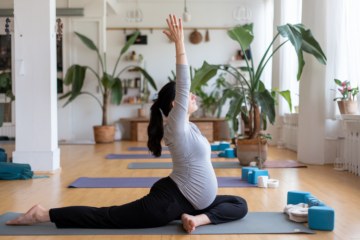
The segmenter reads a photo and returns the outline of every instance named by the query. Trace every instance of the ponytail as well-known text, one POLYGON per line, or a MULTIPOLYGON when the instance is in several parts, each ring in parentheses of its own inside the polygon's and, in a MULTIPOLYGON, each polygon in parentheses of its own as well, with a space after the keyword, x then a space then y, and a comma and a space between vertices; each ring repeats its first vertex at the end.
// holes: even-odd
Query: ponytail
POLYGON ((161 145, 161 141, 163 137, 164 133, 163 120, 162 114, 160 111, 159 105, 159 101, 157 99, 152 106, 151 109, 150 122, 148 128, 148 142, 147 144, 150 152, 156 157, 160 157, 162 149, 161 145))
POLYGON ((154 102, 151 108, 150 121, 147 131, 148 131, 148 140, 147 145, 151 154, 156 157, 160 157, 162 149, 161 145, 161 141, 164 135, 163 116, 167 117, 172 108, 172 102, 175 100, 176 86, 175 80, 166 84, 160 91, 158 95, 158 99, 154 102))

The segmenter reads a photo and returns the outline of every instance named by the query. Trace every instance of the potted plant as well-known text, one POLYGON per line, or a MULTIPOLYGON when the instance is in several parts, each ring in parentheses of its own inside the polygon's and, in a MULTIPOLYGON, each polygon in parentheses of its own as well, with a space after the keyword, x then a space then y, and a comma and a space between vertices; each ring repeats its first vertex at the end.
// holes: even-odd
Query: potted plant
MULTIPOLYGON (((227 64, 217 65, 210 65, 205 61, 202 67, 196 72, 191 90, 193 91, 199 83, 206 83, 218 70, 225 71, 235 77, 237 83, 225 90, 222 98, 219 102, 219 108, 218 117, 220 116, 222 107, 227 99, 231 99, 230 107, 226 115, 226 119, 229 125, 231 137, 237 137, 238 125, 239 125, 238 116, 242 112, 249 117, 250 123, 250 133, 248 139, 237 139, 237 157, 242 165, 248 165, 258 157, 260 150, 262 161, 266 160, 267 144, 266 139, 271 136, 260 133, 262 124, 265 131, 267 119, 273 124, 275 120, 276 91, 268 91, 261 80, 262 73, 268 62, 277 51, 289 41, 294 47, 298 57, 298 67, 297 79, 299 80, 305 63, 303 57, 303 51, 313 55, 321 64, 326 64, 326 57, 319 44, 312 35, 311 30, 300 24, 288 24, 277 27, 278 32, 269 46, 256 69, 251 59, 244 55, 247 66, 240 69, 249 72, 249 79, 246 79, 239 70, 227 64), (269 51, 275 40, 279 35, 288 39, 280 45, 268 56, 269 51)), ((253 24, 243 26, 238 25, 228 31, 229 37, 238 42, 243 52, 249 48, 251 53, 251 44, 254 38, 253 31, 253 24)), ((290 91, 279 93, 288 100, 290 99, 290 91)))
POLYGON ((101 66, 102 76, 101 78, 90 66, 82 66, 75 64, 70 67, 67 72, 63 83, 68 86, 71 85, 71 90, 58 99, 64 99, 69 97, 68 101, 64 105, 63 107, 74 100, 80 95, 87 94, 95 98, 102 110, 102 126, 94 126, 94 131, 95 141, 98 143, 114 142, 115 125, 107 125, 107 102, 110 95, 112 102, 119 106, 121 102, 123 94, 122 84, 119 77, 121 73, 130 68, 140 71, 156 91, 157 88, 152 78, 145 70, 138 66, 127 66, 118 73, 116 75, 116 70, 121 57, 135 41, 140 33, 137 31, 127 42, 124 47, 123 47, 117 60, 112 74, 107 74, 106 57, 106 53, 104 53, 104 61, 100 56, 99 52, 93 41, 88 38, 87 37, 76 32, 75 33, 87 47, 96 52, 101 66), (94 95, 90 92, 82 91, 83 84, 85 79, 85 73, 88 68, 96 77, 98 81, 100 91, 102 95, 102 102, 94 95))
POLYGON ((358 104, 354 99, 356 95, 359 91, 359 87, 353 88, 351 88, 350 82, 346 80, 342 82, 338 79, 334 79, 335 83, 342 88, 338 88, 338 90, 342 95, 342 97, 338 97, 333 100, 335 101, 340 99, 341 100, 337 102, 341 114, 357 114, 358 104))

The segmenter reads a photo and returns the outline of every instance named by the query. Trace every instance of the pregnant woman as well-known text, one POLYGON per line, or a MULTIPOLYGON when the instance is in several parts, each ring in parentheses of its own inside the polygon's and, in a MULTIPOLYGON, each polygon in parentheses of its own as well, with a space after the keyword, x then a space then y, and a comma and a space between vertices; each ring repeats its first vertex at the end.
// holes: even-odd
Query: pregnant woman
POLYGON ((161 179, 152 186, 149 194, 138 200, 124 205, 98 208, 82 206, 75 206, 59 208, 45 209, 38 205, 34 206, 26 214, 6 223, 10 225, 25 224, 30 225, 43 222, 53 222, 59 228, 147 228, 163 226, 176 219, 181 219, 184 229, 189 233, 193 232, 197 226, 208 224, 219 224, 241 219, 247 214, 247 202, 239 196, 217 195, 218 186, 214 170, 211 163, 211 151, 210 144, 195 125, 189 121, 190 114, 197 110, 196 96, 190 93, 190 76, 184 44, 183 29, 181 19, 177 20, 176 16, 170 15, 167 21, 171 32, 163 31, 169 39, 175 42, 176 52, 176 82, 170 82, 164 86, 158 94, 158 98, 151 108, 151 117, 148 132, 149 137, 148 146, 153 155, 157 157, 161 156, 161 139, 169 148, 173 163, 173 170, 170 176, 161 179), (163 127, 163 114, 167 119, 167 123, 163 127))

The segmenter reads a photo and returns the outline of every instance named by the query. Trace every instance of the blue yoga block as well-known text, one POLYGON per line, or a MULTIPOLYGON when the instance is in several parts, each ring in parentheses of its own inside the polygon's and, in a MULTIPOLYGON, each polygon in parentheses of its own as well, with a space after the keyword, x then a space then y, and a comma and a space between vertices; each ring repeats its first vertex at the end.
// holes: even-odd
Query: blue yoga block
POLYGON ((219 151, 219 145, 215 144, 212 144, 211 147, 211 151, 219 151))
POLYGON ((232 148, 229 148, 225 149, 225 157, 228 158, 235 158, 234 151, 234 149, 232 148))
POLYGON ((331 207, 323 206, 314 206, 309 208, 308 213, 308 226, 310 229, 331 231, 334 229, 335 221, 335 212, 331 207))
POLYGON ((248 182, 253 184, 257 184, 258 183, 257 178, 260 176, 269 176, 268 171, 269 170, 263 170, 255 169, 257 170, 253 170, 251 175, 250 173, 248 176, 248 182))
POLYGON ((241 177, 243 180, 247 180, 248 178, 249 171, 253 171, 258 169, 258 167, 242 167, 242 173, 241 177))
POLYGON ((7 162, 7 154, 4 152, 0 151, 0 162, 7 162))
POLYGON ((225 152, 221 152, 217 155, 220 157, 225 157, 225 152))
POLYGON ((224 151, 225 149, 230 148, 230 143, 225 142, 221 142, 219 145, 219 151, 224 151))
POLYGON ((308 196, 312 194, 310 192, 302 191, 289 191, 288 193, 287 200, 287 204, 291 204, 296 205, 300 203, 307 203, 308 201, 308 196))

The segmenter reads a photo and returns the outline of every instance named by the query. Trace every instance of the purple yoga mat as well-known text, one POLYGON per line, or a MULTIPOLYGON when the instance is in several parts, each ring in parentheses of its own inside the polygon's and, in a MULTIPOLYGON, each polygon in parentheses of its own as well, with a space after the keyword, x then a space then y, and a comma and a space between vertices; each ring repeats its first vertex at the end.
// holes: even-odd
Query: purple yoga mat
MULTIPOLYGON (((129 146, 128 151, 147 151, 149 150, 148 147, 130 147, 129 146)), ((169 151, 168 147, 162 147, 162 151, 169 151)))
MULTIPOLYGON (((149 154, 110 154, 106 156, 106 159, 151 159, 155 158, 153 155, 149 154)), ((171 154, 163 154, 158 158, 167 158, 171 159, 171 154)), ((211 158, 219 158, 218 154, 211 154, 211 158)))
MULTIPOLYGON (((152 187, 153 184, 161 178, 159 177, 145 177, 123 178, 95 178, 81 177, 76 180, 67 187, 70 188, 147 188, 152 187)), ((239 177, 217 177, 218 183, 218 187, 257 187, 257 184, 252 184, 247 182, 247 180, 243 180, 239 177)))

